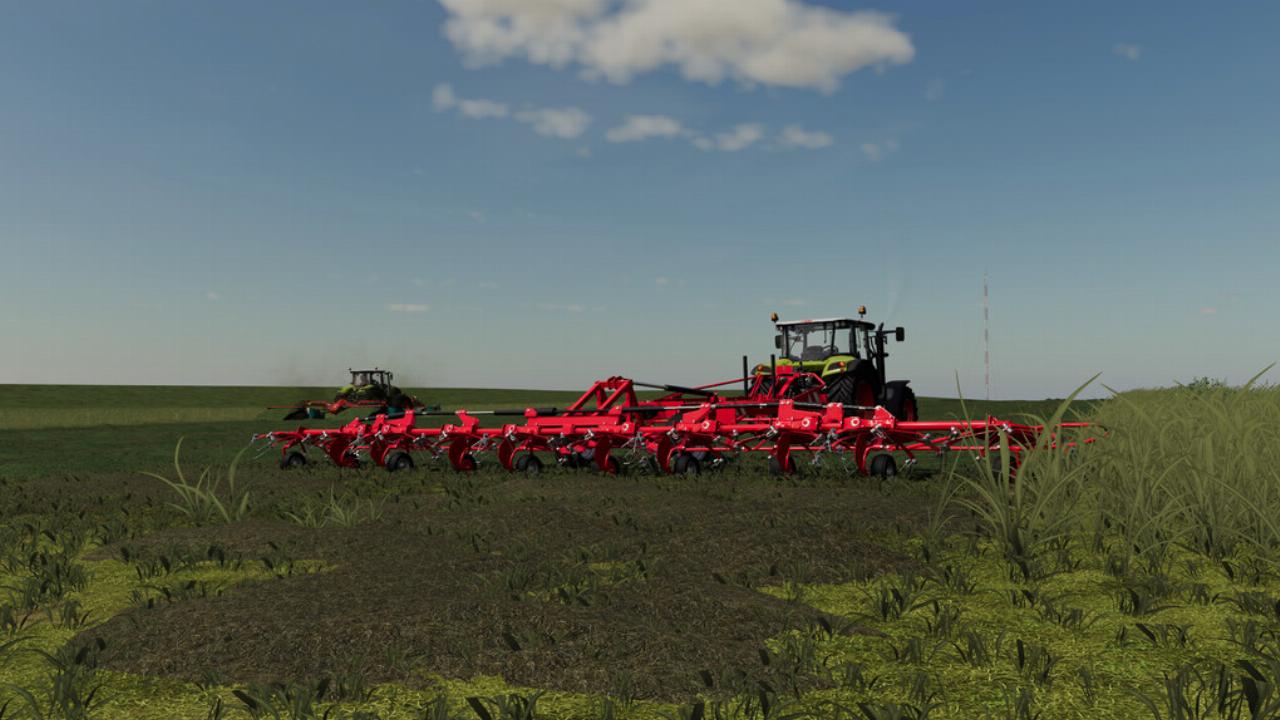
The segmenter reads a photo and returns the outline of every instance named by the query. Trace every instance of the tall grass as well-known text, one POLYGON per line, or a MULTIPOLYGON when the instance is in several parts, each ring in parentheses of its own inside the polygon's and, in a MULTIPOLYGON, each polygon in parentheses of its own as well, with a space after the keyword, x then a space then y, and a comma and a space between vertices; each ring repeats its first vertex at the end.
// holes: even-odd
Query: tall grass
MULTIPOLYGON (((1041 561, 1050 547, 1064 547, 1079 530, 1079 510, 1088 467, 1066 457, 1064 453, 1050 449, 1051 436, 1066 437, 1061 424, 1072 402, 1098 376, 1095 375, 1063 401, 1048 420, 1032 416, 1032 420, 1045 426, 1034 447, 1019 448, 1021 460, 1014 482, 1014 453, 1009 436, 1002 430, 997 430, 998 451, 975 459, 977 473, 966 477, 961 487, 965 492, 958 503, 973 512, 1023 580, 1035 579, 1047 570, 1041 561)), ((961 397, 965 417, 969 418, 967 407, 961 397)))
POLYGON ((1255 386, 1261 373, 1239 388, 1202 382, 1176 388, 1114 392, 1110 401, 1094 406, 1086 418, 1108 432, 1104 440, 1069 451, 1049 448, 1049 432, 1066 438, 1074 434, 1059 427, 1071 401, 1090 383, 1084 383, 1048 420, 1034 419, 1047 427, 1034 448, 1026 448, 1016 478, 1011 477, 1008 437, 1000 436, 1000 452, 978 462, 977 474, 963 479, 960 504, 973 512, 985 533, 998 544, 1017 573, 1028 579, 1046 570, 1049 551, 1092 536, 1094 549, 1108 549, 1121 570, 1133 567, 1157 574, 1175 545, 1219 561, 1242 550, 1269 558, 1280 545, 1280 398, 1280 386, 1255 386))
POLYGON ((237 488, 236 470, 244 449, 237 454, 226 471, 224 488, 222 476, 214 473, 208 466, 193 483, 188 480, 181 467, 180 454, 182 439, 175 446, 173 459, 176 480, 171 480, 155 473, 147 472, 143 473, 164 483, 178 495, 178 500, 168 504, 189 518, 197 525, 237 522, 248 516, 250 509, 250 494, 247 488, 237 488))
POLYGON ((1145 390, 1116 393, 1113 401, 1095 411, 1093 420, 1112 429, 1109 437, 1090 451, 1091 482, 1098 492, 1093 512, 1142 548, 1175 543, 1218 560, 1234 554, 1240 544, 1267 555, 1280 544, 1275 518, 1280 515, 1280 386, 1255 387, 1261 373, 1239 388, 1212 385, 1186 386, 1170 390, 1145 390))

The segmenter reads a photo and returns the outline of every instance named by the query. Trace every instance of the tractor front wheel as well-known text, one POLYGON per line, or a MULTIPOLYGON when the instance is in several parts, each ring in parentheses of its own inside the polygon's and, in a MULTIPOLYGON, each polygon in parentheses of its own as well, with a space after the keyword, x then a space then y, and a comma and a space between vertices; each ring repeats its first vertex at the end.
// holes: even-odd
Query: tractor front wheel
POLYGON ((884 402, 884 407, 900 421, 918 421, 918 406, 916 397, 913 390, 909 387, 901 387, 899 393, 899 386, 891 385, 886 387, 884 402))

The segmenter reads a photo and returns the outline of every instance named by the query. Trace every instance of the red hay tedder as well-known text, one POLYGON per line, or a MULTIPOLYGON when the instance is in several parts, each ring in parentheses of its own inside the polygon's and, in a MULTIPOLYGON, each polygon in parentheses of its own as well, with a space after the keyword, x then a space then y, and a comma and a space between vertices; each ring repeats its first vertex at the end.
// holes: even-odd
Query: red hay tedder
MULTIPOLYGON (((544 468, 544 457, 570 468, 593 468, 610 475, 634 467, 663 473, 692 474, 719 467, 740 453, 767 453, 772 473, 796 473, 801 455, 816 465, 827 455, 858 474, 885 476, 897 474, 896 454, 904 455, 906 467, 916 462, 916 453, 966 451, 982 456, 999 451, 1003 435, 1011 454, 1013 472, 1024 449, 1035 445, 1045 427, 1008 422, 993 417, 972 421, 924 421, 916 419, 915 398, 904 381, 884 382, 884 339, 891 334, 902 340, 901 328, 891 333, 857 320, 840 319, 779 324, 778 348, 785 350, 796 333, 805 334, 798 347, 826 329, 826 346, 810 346, 760 366, 744 377, 697 387, 648 384, 617 376, 596 382, 568 407, 478 411, 409 411, 358 418, 339 428, 298 428, 254 436, 281 449, 281 467, 292 468, 308 464, 307 449, 315 448, 339 467, 359 467, 366 460, 393 472, 415 468, 415 454, 445 459, 459 472, 475 471, 480 453, 493 453, 503 469, 535 474, 544 468), (455 416, 457 421, 434 427, 419 427, 418 423, 437 416, 455 416), (657 388, 667 393, 655 399, 640 399, 636 388, 657 388), (481 416, 512 419, 504 424, 481 427, 481 416), (742 382, 743 393, 728 395, 722 389, 742 382), (850 397, 881 402, 848 403, 850 397)), ((1087 423, 1060 423, 1060 428, 1088 427, 1087 423)), ((1051 433, 1048 447, 1057 448, 1060 439, 1051 433)))

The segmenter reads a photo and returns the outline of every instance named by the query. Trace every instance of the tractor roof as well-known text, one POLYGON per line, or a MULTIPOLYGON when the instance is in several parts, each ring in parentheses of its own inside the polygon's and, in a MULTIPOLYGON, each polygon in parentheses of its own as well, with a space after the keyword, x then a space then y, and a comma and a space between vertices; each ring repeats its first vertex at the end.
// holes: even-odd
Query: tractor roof
POLYGON ((874 323, 864 321, 851 318, 821 318, 819 319, 791 320, 783 321, 778 321, 774 324, 780 327, 811 324, 836 323, 849 323, 858 326, 873 328, 875 327, 874 323))

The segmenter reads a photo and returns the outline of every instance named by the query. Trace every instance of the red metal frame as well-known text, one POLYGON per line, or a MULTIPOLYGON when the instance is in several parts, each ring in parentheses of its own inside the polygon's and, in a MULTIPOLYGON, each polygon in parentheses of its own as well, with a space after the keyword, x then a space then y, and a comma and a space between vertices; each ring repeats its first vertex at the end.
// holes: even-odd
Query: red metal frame
MULTIPOLYGON (((297 448, 317 447, 337 466, 356 467, 362 452, 375 464, 382 467, 393 452, 429 452, 434 459, 443 456, 459 472, 476 469, 475 453, 494 452, 501 467, 513 472, 520 453, 552 453, 560 462, 589 463, 602 472, 615 473, 621 466, 614 453, 638 454, 664 472, 673 472, 677 453, 696 453, 704 460, 716 461, 736 452, 768 452, 781 472, 793 472, 796 453, 851 453, 859 473, 868 475, 868 458, 874 453, 903 453, 910 464, 920 452, 970 451, 982 456, 1000 449, 1001 435, 1007 439, 1014 470, 1024 449, 1034 446, 1044 431, 1043 426, 1007 422, 990 416, 976 421, 900 421, 882 407, 849 406, 825 402, 821 380, 811 374, 780 368, 776 376, 756 376, 752 390, 742 397, 696 396, 676 391, 654 400, 639 400, 633 381, 619 376, 597 381, 567 408, 485 412, 523 418, 499 427, 481 427, 480 412, 456 411, 456 421, 437 427, 417 427, 422 413, 357 419, 339 428, 275 431, 254 437, 279 446, 283 456, 297 448), (803 376, 811 376, 817 387, 786 395, 803 376)), ((693 389, 700 390, 741 382, 742 378, 693 389)), ((1083 428, 1089 423, 1061 423, 1060 428, 1083 428)), ((1057 448, 1059 439, 1051 433, 1048 447, 1057 448)))

